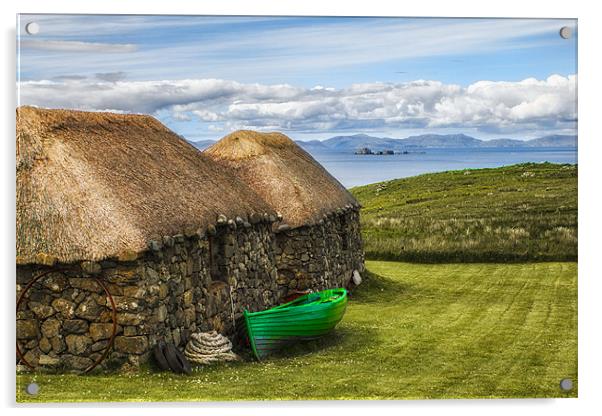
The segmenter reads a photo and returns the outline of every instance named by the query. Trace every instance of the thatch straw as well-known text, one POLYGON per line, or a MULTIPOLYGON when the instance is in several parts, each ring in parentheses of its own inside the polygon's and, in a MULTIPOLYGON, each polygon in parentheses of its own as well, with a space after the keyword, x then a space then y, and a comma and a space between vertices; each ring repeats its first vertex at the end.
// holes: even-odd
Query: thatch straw
POLYGON ((283 133, 261 133, 242 129, 228 135, 209 148, 205 152, 216 160, 232 168, 236 174, 283 216, 282 223, 295 227, 313 223, 337 209, 358 204, 352 195, 314 159, 283 133))
POLYGON ((252 213, 275 213, 259 196, 222 166, 200 152, 150 116, 64 110, 51 110, 22 107, 17 110, 17 173, 16 248, 18 264, 35 263, 70 262, 128 255, 146 250, 150 240, 191 230, 201 229, 215 223, 218 215, 247 217, 252 213))

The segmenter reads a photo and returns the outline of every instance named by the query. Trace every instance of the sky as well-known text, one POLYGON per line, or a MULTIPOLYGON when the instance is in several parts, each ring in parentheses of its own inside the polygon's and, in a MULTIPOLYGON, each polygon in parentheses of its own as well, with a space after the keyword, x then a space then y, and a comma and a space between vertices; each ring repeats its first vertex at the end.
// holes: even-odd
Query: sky
POLYGON ((283 132, 295 139, 306 140, 361 133, 398 138, 427 133, 465 133, 481 139, 505 138, 528 139, 551 134, 576 134, 577 56, 577 20, 539 19, 483 19, 192 16, 24 15, 17 19, 18 105, 151 114, 189 140, 217 139, 239 128, 283 132), (571 27, 574 36, 567 40, 558 35, 562 26, 571 27), (28 34, 24 27, 33 21, 39 25, 38 34, 28 34))

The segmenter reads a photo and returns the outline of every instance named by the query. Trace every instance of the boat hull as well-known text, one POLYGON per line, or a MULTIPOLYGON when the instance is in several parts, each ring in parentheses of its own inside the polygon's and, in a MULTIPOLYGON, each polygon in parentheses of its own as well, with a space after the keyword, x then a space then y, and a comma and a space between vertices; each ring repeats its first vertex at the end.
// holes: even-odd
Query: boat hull
POLYGON ((290 344, 298 341, 318 338, 332 331, 342 318, 347 307, 347 293, 345 289, 332 289, 307 295, 286 304, 264 311, 252 313, 245 310, 244 315, 250 342, 255 356, 260 360, 290 344))

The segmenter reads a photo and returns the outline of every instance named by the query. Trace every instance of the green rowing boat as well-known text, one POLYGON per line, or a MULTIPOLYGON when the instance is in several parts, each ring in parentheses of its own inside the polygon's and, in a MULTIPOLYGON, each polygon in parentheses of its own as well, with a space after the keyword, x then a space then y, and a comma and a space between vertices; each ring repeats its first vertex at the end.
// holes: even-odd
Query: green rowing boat
POLYGON ((254 354, 259 361, 274 351, 292 342, 317 338, 331 331, 343 317, 347 303, 347 289, 338 288, 307 294, 287 303, 264 311, 254 312, 243 311, 250 342, 254 354))

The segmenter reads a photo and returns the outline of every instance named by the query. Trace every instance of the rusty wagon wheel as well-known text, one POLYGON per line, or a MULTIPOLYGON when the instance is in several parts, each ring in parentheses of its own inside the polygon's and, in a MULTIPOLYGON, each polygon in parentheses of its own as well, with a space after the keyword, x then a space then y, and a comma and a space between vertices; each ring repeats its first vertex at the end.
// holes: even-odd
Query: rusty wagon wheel
MULTIPOLYGON (((90 372, 104 360, 108 354, 113 344, 117 330, 117 321, 116 317, 117 309, 113 298, 107 287, 100 279, 93 277, 93 278, 103 290, 111 303, 112 314, 111 312, 112 322, 112 332, 108 344, 104 350, 103 354, 91 365, 83 372, 85 373, 90 372)), ((24 296, 37 281, 51 273, 60 272, 64 270, 49 270, 32 279, 21 293, 16 305, 16 311, 18 312, 20 306, 24 298, 24 296)), ((18 339, 16 342, 16 352, 18 357, 21 362, 31 369, 35 369, 35 367, 26 360, 19 346, 18 339)))

